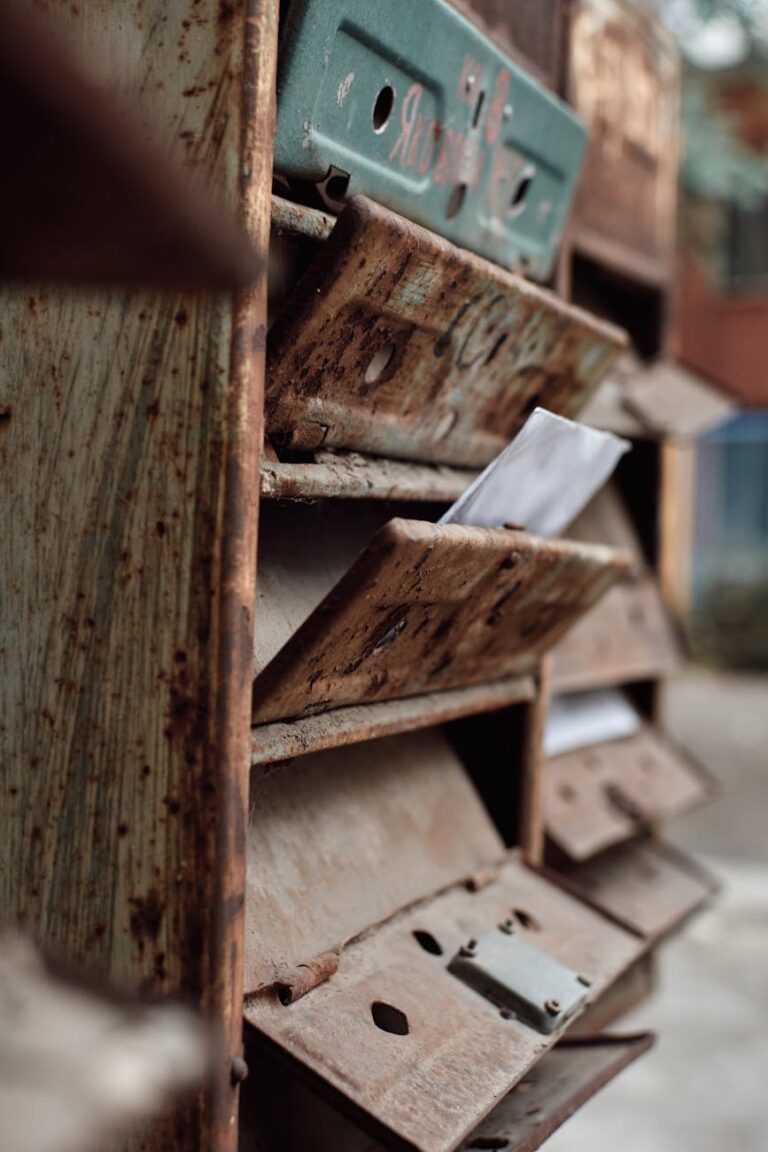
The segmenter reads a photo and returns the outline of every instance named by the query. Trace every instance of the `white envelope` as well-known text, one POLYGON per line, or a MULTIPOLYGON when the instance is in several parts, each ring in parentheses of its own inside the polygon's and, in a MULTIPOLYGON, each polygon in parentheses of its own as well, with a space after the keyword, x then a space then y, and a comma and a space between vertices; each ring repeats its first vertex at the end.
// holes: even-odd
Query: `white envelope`
POLYGON ((620 459, 632 446, 629 442, 611 433, 600 431, 553 414, 542 408, 536 408, 516 437, 470 486, 441 519, 440 523, 487 527, 515 526, 540 536, 559 536, 576 517, 611 475, 620 459))
POLYGON ((578 749, 634 735, 641 728, 641 720, 637 712, 622 693, 615 689, 604 689, 552 697, 542 742, 545 755, 552 757, 578 749))

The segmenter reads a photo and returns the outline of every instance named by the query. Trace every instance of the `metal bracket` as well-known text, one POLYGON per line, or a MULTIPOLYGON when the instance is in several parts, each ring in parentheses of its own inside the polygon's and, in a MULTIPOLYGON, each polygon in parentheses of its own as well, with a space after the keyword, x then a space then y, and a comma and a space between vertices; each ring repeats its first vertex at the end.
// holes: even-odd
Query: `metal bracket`
POLYGON ((543 1034, 549 1035, 561 1029, 584 1005, 591 981, 563 965, 548 953, 530 943, 516 932, 514 922, 506 921, 495 930, 484 934, 461 948, 448 965, 450 972, 499 1007, 503 1015, 514 1016, 543 1034))

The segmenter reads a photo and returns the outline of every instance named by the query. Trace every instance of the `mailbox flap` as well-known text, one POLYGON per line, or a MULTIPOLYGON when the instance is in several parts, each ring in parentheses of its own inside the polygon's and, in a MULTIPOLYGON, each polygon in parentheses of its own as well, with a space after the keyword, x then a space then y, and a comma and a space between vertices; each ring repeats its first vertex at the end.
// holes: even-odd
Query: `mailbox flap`
POLYGON ((436 525, 425 521, 392 520, 380 530, 351 568, 255 679, 253 719, 257 723, 299 716, 344 705, 389 700, 497 679, 532 670, 540 657, 628 568, 625 557, 604 547, 538 539, 517 531, 436 525))
POLYGON ((651 824, 680 814, 703 802, 711 792, 711 785, 700 768, 649 725, 644 725, 640 732, 634 735, 563 753, 548 760, 543 767, 542 782, 544 820, 547 834, 557 847, 573 860, 587 859, 612 846, 637 836, 651 824))
POLYGON ((321 752, 252 773, 250 796, 251 819, 247 852, 245 988, 249 993, 284 978, 317 956, 340 952, 349 940, 403 907, 491 866, 503 855, 503 844, 464 769, 440 730, 434 729, 321 752))
POLYGON ((283 1004, 273 990, 246 999, 245 1015, 267 1044, 323 1083, 377 1137, 396 1146, 426 1152, 452 1152, 486 1114, 543 1055, 557 1035, 546 1036, 497 1006, 447 969, 453 957, 469 941, 510 918, 527 943, 582 977, 587 1001, 594 999, 642 952, 642 941, 585 906, 513 858, 501 864, 485 886, 471 892, 465 885, 448 889, 401 912, 385 923, 352 941, 341 955, 338 969, 331 978, 294 1003, 283 1004))
POLYGON ((292 0, 285 22, 278 61, 278 104, 274 154, 276 172, 289 179, 324 184, 325 197, 335 205, 360 192, 467 247, 509 267, 524 267, 538 280, 549 277, 570 204, 585 146, 585 131, 576 114, 531 78, 443 0, 390 0, 385 4, 369 0, 292 0))
POLYGON ((679 926, 711 897, 717 888, 716 882, 701 866, 664 843, 652 840, 619 845, 587 861, 559 866, 557 872, 552 874, 572 892, 629 929, 639 933, 653 943, 679 926))
POLYGON ((266 404, 267 429, 279 445, 305 451, 339 446, 385 456, 477 467, 485 465, 505 447, 537 404, 568 418, 576 415, 613 365, 625 344, 624 333, 545 292, 362 198, 350 203, 277 317, 269 335, 266 404))

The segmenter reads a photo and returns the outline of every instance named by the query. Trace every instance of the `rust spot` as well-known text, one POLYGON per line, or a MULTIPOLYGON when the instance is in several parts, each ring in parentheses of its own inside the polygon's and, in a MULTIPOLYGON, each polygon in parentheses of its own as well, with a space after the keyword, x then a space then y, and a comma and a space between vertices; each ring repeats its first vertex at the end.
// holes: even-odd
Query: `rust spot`
POLYGON ((142 953, 148 939, 153 941, 157 939, 165 911, 165 905, 156 889, 152 888, 143 896, 131 899, 129 903, 133 909, 130 918, 130 930, 142 953))
POLYGON ((12 407, 9 405, 0 405, 0 424, 7 423, 11 420, 12 412, 12 407))

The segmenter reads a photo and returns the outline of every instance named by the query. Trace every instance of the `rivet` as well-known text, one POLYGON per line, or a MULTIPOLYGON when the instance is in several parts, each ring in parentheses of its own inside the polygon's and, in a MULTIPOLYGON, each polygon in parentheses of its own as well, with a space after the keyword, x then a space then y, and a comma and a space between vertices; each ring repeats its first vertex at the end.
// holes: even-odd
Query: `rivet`
POLYGON ((471 91, 475 87, 477 80, 476 76, 473 74, 467 75, 466 83, 466 87, 467 91, 471 91))
POLYGON ((515 925, 513 920, 508 919, 498 925, 500 931, 508 935, 512 935, 515 930, 515 925))
POLYGON ((249 1070, 246 1061, 240 1056, 232 1058, 230 1077, 233 1085, 242 1083, 247 1079, 249 1070))
POLYGON ((503 109, 503 116, 504 120, 508 120, 512 118, 513 112, 513 108, 511 104, 506 104, 503 109))
POLYGON ((560 1001, 554 998, 546 1000, 544 1007, 548 1014, 552 1016, 557 1016, 561 1010, 561 1005, 560 1001))
POLYGON ((475 939, 471 939, 468 943, 460 948, 460 955, 464 957, 472 957, 475 955, 477 942, 475 939))

